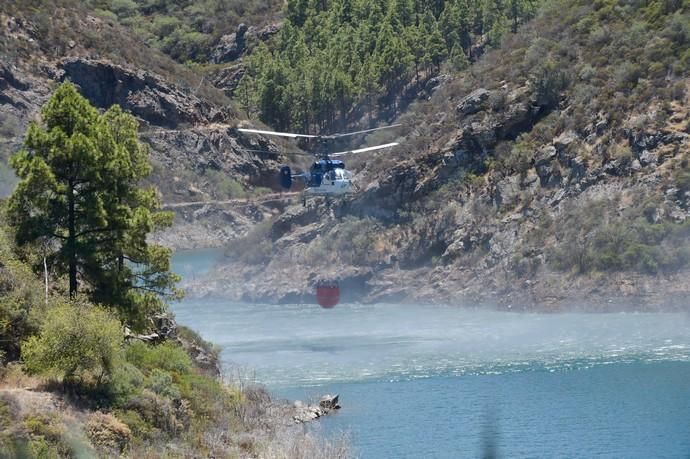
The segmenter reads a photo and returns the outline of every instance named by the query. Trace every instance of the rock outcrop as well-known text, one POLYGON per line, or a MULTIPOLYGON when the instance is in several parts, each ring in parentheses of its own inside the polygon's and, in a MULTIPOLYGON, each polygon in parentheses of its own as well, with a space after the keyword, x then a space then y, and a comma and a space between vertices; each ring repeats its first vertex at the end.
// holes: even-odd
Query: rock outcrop
POLYGON ((77 58, 69 58, 60 63, 59 78, 69 80, 79 86, 80 92, 96 106, 105 109, 116 104, 152 125, 175 128, 182 124, 195 124, 211 122, 221 122, 227 120, 227 114, 187 92, 181 90, 167 83, 157 76, 142 70, 131 70, 106 61, 77 58))
POLYGON ((586 275, 554 269, 559 253, 577 253, 578 245, 592 246, 596 231, 589 229, 577 237, 577 226, 592 219, 590 207, 609 206, 602 213, 612 220, 623 218, 630 208, 638 209, 646 199, 654 204, 641 215, 651 223, 670 222, 677 225, 690 219, 688 191, 672 184, 690 148, 690 135, 685 131, 688 110, 677 104, 667 127, 631 120, 624 126, 627 145, 611 145, 609 118, 604 113, 583 129, 562 129, 537 144, 527 144, 516 151, 506 148, 547 118, 555 107, 540 105, 529 84, 513 88, 476 89, 457 102, 456 124, 443 143, 369 176, 369 182, 356 197, 330 203, 316 200, 304 208, 294 207, 273 221, 270 233, 272 255, 267 261, 250 265, 233 259, 207 278, 206 289, 245 301, 272 302, 312 302, 315 281, 325 276, 340 283, 343 301, 403 301, 498 305, 510 309, 535 308, 554 310, 577 307, 590 310, 680 308, 690 288, 686 270, 650 273, 614 269, 604 276, 586 275), (354 221, 374 220, 374 227, 360 226, 347 236, 358 241, 340 241, 340 229, 354 221), (371 252, 358 258, 350 254, 361 240, 371 252), (509 166, 496 171, 493 164, 504 160, 509 166))
POLYGON ((235 32, 221 37, 218 43, 211 53, 211 61, 216 64, 221 64, 236 61, 250 51, 252 45, 261 42, 266 41, 278 32, 281 27, 277 24, 271 24, 259 29, 253 26, 248 26, 242 22, 235 32))
POLYGON ((181 345, 183 349, 187 352, 197 368, 209 375, 215 377, 220 377, 221 373, 220 365, 218 357, 218 351, 213 348, 210 344, 193 336, 189 337, 185 334, 180 333, 178 327, 177 323, 171 315, 165 314, 160 314, 150 318, 150 326, 147 333, 138 334, 133 332, 127 327, 124 329, 125 341, 140 341, 152 344, 159 344, 168 341, 175 341, 181 345))
POLYGON ((299 424, 309 422, 315 420, 341 408, 339 404, 339 395, 331 395, 329 394, 322 397, 317 405, 308 405, 301 401, 295 401, 293 404, 295 412, 293 416, 294 421, 299 424))

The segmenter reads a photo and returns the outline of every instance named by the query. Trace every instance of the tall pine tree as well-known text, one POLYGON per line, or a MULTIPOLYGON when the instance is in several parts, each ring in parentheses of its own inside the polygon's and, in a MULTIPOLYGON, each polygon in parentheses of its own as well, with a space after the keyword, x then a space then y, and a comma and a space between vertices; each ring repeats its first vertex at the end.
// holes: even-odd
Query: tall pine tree
POLYGON ((27 132, 23 149, 11 159, 11 163, 21 181, 9 201, 8 218, 16 229, 17 244, 23 245, 39 242, 52 249, 48 258, 58 274, 67 274, 69 295, 74 298, 80 290, 98 302, 116 308, 123 319, 136 327, 141 327, 149 314, 163 310, 165 298, 177 296, 174 285, 178 279, 169 269, 170 251, 162 247, 148 244, 145 237, 156 228, 172 224, 171 213, 156 212, 158 204, 154 189, 139 189, 139 182, 152 171, 148 161, 148 150, 138 142, 136 120, 116 106, 102 115, 83 98, 71 83, 63 83, 41 111, 43 126, 33 122, 27 132))

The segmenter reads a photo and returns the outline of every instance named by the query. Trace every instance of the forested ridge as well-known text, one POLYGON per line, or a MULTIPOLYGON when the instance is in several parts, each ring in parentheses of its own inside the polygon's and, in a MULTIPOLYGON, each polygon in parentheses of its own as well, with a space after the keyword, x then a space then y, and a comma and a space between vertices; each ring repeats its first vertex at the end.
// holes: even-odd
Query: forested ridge
POLYGON ((241 105, 250 112, 256 112, 263 121, 277 129, 290 129, 308 132, 318 132, 345 125, 349 121, 357 121, 364 116, 371 125, 379 116, 390 117, 397 113, 397 104, 405 87, 411 84, 417 85, 438 73, 444 64, 452 72, 465 69, 484 46, 497 46, 506 31, 514 31, 536 13, 537 0, 460 0, 427 2, 416 0, 392 0, 384 2, 339 0, 331 1, 298 0, 288 2, 282 30, 269 43, 260 45, 248 59, 247 72, 235 94, 241 105))
POLYGON ((213 51, 223 36, 235 31, 239 23, 257 26, 272 22, 280 24, 280 32, 267 42, 252 43, 245 61, 246 71, 239 87, 234 92, 238 104, 274 128, 318 132, 349 124, 359 124, 364 116, 370 125, 380 117, 389 118, 399 113, 403 90, 414 84, 406 98, 414 98, 420 84, 439 73, 444 64, 450 72, 464 69, 486 49, 498 46, 505 32, 513 32, 536 13, 539 0, 439 0, 432 2, 416 0, 390 0, 379 2, 364 0, 300 0, 285 2, 243 2, 227 0, 182 1, 160 0, 90 0, 83 2, 56 0, 54 5, 88 10, 131 31, 148 45, 204 74, 217 70, 212 63, 213 51))
MULTIPOLYGON (((626 307, 665 307, 671 303, 682 306, 682 293, 690 288, 682 274, 690 267, 688 169, 690 46, 690 5, 687 1, 665 0, 638 1, 602 0, 595 2, 548 1, 539 5, 533 19, 518 25, 517 34, 505 29, 499 44, 465 69, 453 70, 447 61, 441 65, 444 80, 415 100, 396 121, 405 123, 407 132, 394 150, 368 159, 359 179, 368 185, 367 191, 337 206, 334 218, 314 207, 304 211, 311 230, 326 235, 310 241, 292 242, 291 215, 259 228, 251 241, 269 233, 274 241, 253 251, 229 251, 236 258, 222 274, 226 278, 243 266, 269 293, 266 297, 280 301, 282 292, 269 290, 284 275, 281 266, 300 252, 303 269, 290 269, 291 277, 302 273, 304 282, 337 263, 343 280, 357 286, 365 301, 409 299, 448 301, 464 298, 471 304, 481 301, 555 307, 588 304, 604 309, 617 302, 626 307)), ((384 99, 375 105, 385 111, 384 99)))

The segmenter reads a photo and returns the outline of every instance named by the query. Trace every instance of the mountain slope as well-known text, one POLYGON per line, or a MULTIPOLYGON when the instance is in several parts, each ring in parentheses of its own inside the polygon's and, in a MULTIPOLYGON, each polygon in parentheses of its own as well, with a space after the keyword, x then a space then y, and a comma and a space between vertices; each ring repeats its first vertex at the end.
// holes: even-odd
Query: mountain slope
MULTIPOLYGON (((239 136, 227 127, 237 125, 239 116, 230 99, 189 67, 177 63, 155 48, 146 44, 140 36, 108 15, 91 8, 88 3, 65 0, 53 0, 48 2, 8 1, 0 6, 0 104, 0 194, 7 195, 13 190, 15 181, 7 165, 9 156, 20 148, 23 134, 29 122, 37 118, 39 109, 59 82, 70 79, 93 104, 103 110, 116 103, 137 117, 141 125, 141 137, 151 148, 154 171, 151 181, 159 190, 165 203, 214 200, 260 195, 273 181, 279 157, 274 143, 239 136), (258 158, 250 149, 273 151, 258 158)), ((208 223, 206 231, 197 231, 199 237, 188 244, 207 244, 211 234, 227 239, 245 231, 248 226, 270 214, 270 209, 255 206, 249 209, 228 210, 214 214, 215 223, 208 223)), ((178 221, 196 220, 191 212, 187 215, 180 213, 178 221)))
POLYGON ((294 209, 249 238, 249 242, 271 238, 247 254, 247 239, 230 248, 229 266, 220 272, 224 290, 237 297, 267 301, 292 301, 308 298, 315 282, 324 276, 340 279, 345 299, 484 302, 523 307, 540 306, 554 308, 576 305, 593 308, 682 306, 689 289, 687 271, 690 262, 688 100, 690 64, 690 4, 654 1, 633 4, 609 0, 596 2, 548 2, 536 18, 469 69, 451 76, 432 96, 401 117, 409 131, 396 155, 369 160, 360 178, 367 190, 350 200, 331 205, 316 202, 306 209, 294 209))

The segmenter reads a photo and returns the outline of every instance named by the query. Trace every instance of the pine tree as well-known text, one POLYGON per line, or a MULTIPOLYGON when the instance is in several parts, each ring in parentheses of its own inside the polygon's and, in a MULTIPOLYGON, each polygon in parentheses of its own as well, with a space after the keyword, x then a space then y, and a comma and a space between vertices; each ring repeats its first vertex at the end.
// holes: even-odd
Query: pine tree
POLYGON ((297 26, 302 26, 307 16, 307 12, 309 4, 309 0, 290 0, 287 4, 287 17, 288 21, 297 26))
POLYGON ((428 19, 424 19, 426 23, 430 24, 430 32, 427 38, 426 48, 432 63, 439 69, 442 61, 447 55, 446 44, 437 22, 429 13, 428 19))
POLYGON ((363 98, 366 103, 368 115, 369 115, 369 123, 373 126, 372 122, 374 117, 374 98, 381 90, 380 86, 378 85, 379 77, 375 70, 375 64, 372 58, 367 58, 361 68, 360 72, 357 76, 356 80, 356 84, 359 90, 359 95, 363 98))
POLYGON ((24 143, 25 149, 14 155, 10 162, 21 180, 9 201, 8 218, 16 230, 17 244, 24 245, 40 242, 53 249, 48 258, 59 274, 68 274, 70 297, 75 298, 83 283, 85 293, 98 302, 115 307, 126 321, 137 327, 146 315, 164 309, 163 298, 177 295, 174 285, 178 278, 169 271, 170 250, 147 243, 146 237, 153 229, 171 224, 172 214, 156 212, 158 204, 154 189, 138 189, 138 184, 151 170, 148 160, 148 150, 137 141, 137 122, 116 106, 101 116, 77 91, 71 83, 63 83, 41 111, 43 126, 33 123, 28 129, 24 143))

